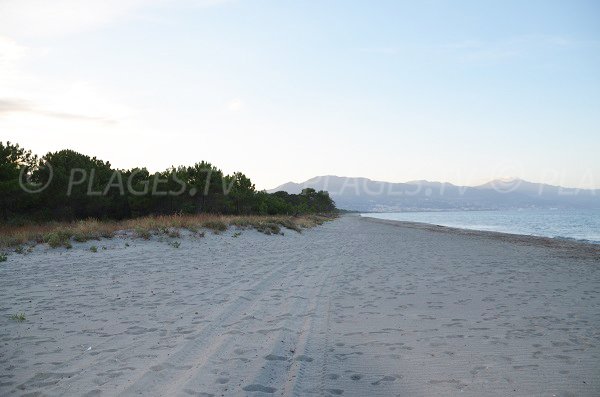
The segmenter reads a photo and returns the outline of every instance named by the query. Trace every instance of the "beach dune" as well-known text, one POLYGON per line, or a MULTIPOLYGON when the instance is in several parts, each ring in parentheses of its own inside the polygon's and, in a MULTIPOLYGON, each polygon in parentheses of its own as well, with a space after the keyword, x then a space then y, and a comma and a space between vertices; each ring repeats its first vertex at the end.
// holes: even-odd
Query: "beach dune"
POLYGON ((299 234, 288 230, 284 236, 268 236, 248 229, 234 239, 234 230, 201 238, 183 234, 177 249, 169 238, 144 240, 125 237, 73 245, 73 249, 50 249, 41 245, 28 254, 12 254, 0 267, 0 395, 175 395, 208 396, 235 395, 428 396, 433 395, 600 396, 600 257, 596 248, 580 244, 488 233, 469 232, 345 216, 299 234), (25 322, 10 317, 23 312, 25 322))

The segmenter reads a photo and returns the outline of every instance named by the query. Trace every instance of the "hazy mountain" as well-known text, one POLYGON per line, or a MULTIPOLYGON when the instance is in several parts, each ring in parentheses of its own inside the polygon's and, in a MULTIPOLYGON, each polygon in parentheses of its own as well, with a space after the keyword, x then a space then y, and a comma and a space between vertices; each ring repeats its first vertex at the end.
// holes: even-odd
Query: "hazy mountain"
POLYGON ((338 177, 329 175, 316 177, 301 183, 288 182, 268 192, 282 191, 290 193, 298 193, 304 188, 308 187, 329 192, 339 208, 361 211, 438 210, 465 209, 475 210, 480 209, 492 209, 538 207, 543 208, 591 208, 600 209, 600 190, 575 189, 529 182, 517 178, 508 180, 494 180, 482 185, 473 187, 459 186, 444 182, 433 182, 422 180, 399 183, 376 181, 365 178, 338 177))

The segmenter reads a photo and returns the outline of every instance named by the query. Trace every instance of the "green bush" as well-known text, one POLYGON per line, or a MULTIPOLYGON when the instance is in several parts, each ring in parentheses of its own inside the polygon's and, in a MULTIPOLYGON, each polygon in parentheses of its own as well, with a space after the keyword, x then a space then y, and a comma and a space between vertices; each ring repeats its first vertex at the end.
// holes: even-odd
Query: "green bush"
POLYGON ((279 225, 275 223, 269 222, 264 222, 266 223, 261 223, 257 224, 255 228, 260 232, 261 232, 268 235, 275 234, 279 234, 281 233, 281 229, 279 225))
POLYGON ((13 314, 11 317, 11 319, 15 321, 22 322, 26 320, 25 314, 23 313, 19 313, 17 314, 13 314))
POLYGON ((57 248, 62 246, 66 248, 72 248, 70 241, 71 236, 72 236, 70 232, 66 231, 59 231, 61 230, 49 233, 44 237, 44 242, 48 244, 52 248, 57 248))

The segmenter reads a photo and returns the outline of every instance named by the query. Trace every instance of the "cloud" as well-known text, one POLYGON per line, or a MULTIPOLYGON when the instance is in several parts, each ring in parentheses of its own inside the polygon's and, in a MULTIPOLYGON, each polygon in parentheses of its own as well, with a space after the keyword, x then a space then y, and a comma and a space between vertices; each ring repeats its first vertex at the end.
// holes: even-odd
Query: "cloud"
POLYGON ((31 113, 49 117, 57 118, 66 120, 95 122, 109 124, 114 124, 117 122, 111 119, 93 116, 47 110, 37 107, 33 104, 31 102, 19 99, 0 98, 0 117, 14 113, 31 113))
POLYGON ((14 40, 8 37, 0 35, 0 68, 7 67, 12 65, 21 59, 27 54, 28 50, 26 47, 20 45, 14 40))
POLYGON ((494 41, 468 40, 452 43, 442 46, 444 52, 458 56, 463 61, 469 62, 490 61, 497 61, 506 60, 535 55, 545 51, 556 51, 574 48, 589 47, 593 46, 597 47, 599 43, 578 41, 566 37, 543 35, 527 35, 508 38, 494 41))
POLYGON ((244 104, 242 100, 238 98, 234 98, 227 103, 227 108, 229 111, 236 112, 243 110, 244 106, 244 104))
POLYGON ((24 101, 12 99, 0 99, 0 115, 16 112, 28 111, 31 109, 28 103, 24 101))

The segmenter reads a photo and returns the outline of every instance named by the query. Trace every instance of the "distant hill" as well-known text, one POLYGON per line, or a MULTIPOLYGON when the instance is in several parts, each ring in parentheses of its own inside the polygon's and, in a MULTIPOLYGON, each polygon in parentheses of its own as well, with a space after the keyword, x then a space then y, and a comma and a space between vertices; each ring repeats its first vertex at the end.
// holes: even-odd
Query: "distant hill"
POLYGON ((470 210, 524 208, 587 208, 600 209, 600 190, 574 189, 525 181, 517 178, 509 180, 495 180, 479 186, 471 187, 454 185, 446 182, 433 182, 422 180, 399 183, 376 181, 365 178, 356 178, 327 175, 315 177, 301 183, 288 182, 268 192, 284 191, 291 193, 298 193, 304 188, 308 187, 329 192, 339 209, 380 212, 389 211, 448 210, 459 209, 470 210))

